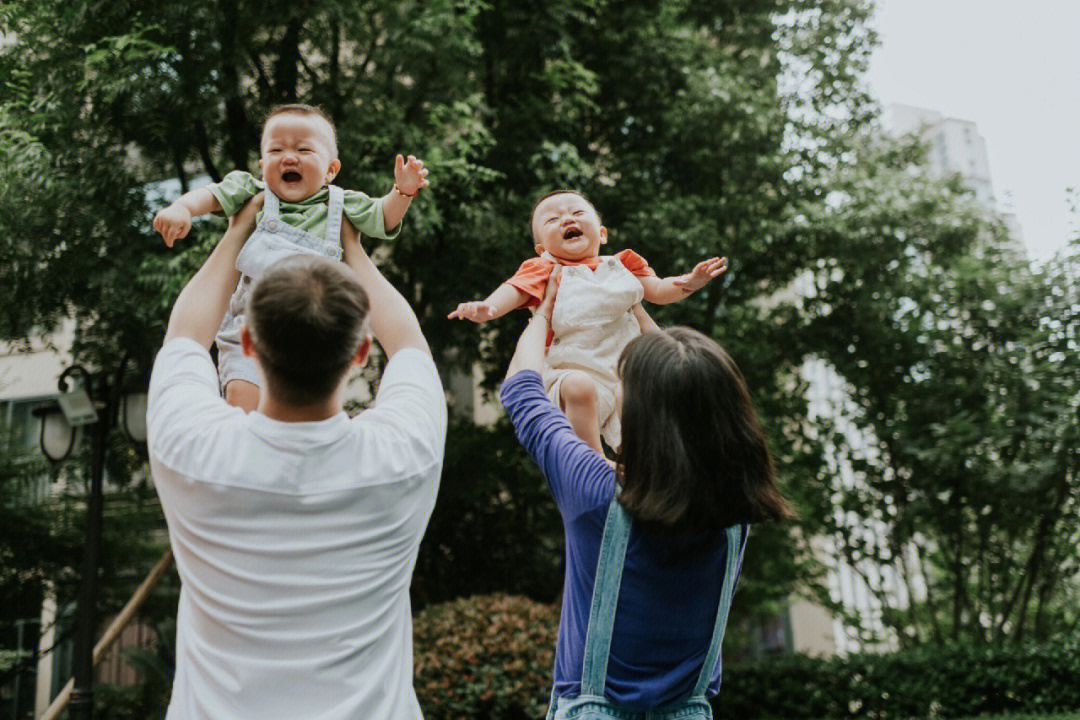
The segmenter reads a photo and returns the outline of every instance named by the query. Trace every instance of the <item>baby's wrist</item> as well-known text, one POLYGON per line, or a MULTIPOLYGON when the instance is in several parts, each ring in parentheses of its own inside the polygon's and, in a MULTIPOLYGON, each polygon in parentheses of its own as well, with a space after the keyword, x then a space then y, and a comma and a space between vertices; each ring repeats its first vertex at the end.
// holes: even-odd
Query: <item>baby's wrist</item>
POLYGON ((186 212, 189 216, 193 217, 195 214, 194 210, 191 208, 183 198, 179 198, 170 205, 173 210, 186 212))

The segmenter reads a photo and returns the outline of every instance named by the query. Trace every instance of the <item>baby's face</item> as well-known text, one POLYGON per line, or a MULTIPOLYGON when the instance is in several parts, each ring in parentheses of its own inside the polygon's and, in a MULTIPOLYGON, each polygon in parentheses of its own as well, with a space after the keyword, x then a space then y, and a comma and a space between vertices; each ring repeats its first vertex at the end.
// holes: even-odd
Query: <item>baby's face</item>
POLYGON ((600 224, 599 216, 589 202, 579 195, 568 193, 563 193, 546 198, 537 206, 532 219, 532 230, 538 254, 545 250, 557 258, 576 261, 598 256, 600 245, 607 243, 607 229, 600 224))
POLYGON ((263 179, 269 189, 282 200, 288 202, 298 202, 312 196, 324 186, 330 183, 340 168, 340 161, 336 158, 331 126, 319 116, 287 113, 271 117, 264 129, 261 145, 261 157, 259 163, 263 173, 263 179))

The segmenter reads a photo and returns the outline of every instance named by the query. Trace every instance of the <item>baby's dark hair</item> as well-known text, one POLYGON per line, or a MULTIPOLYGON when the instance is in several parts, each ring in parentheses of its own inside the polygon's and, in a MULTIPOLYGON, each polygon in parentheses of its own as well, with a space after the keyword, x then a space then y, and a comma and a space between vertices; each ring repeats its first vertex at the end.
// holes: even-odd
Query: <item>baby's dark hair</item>
POLYGON ((331 149, 334 157, 338 155, 336 126, 331 117, 319 107, 307 104, 295 103, 274 106, 267 114, 262 125, 263 135, 269 122, 273 117, 286 114, 292 114, 318 117, 327 123, 330 129, 331 143, 331 149))
POLYGON ((538 207, 547 199, 556 195, 567 194, 577 195, 587 202, 593 209, 599 220, 600 216, 599 213, 592 201, 581 191, 570 189, 556 189, 545 194, 536 201, 530 214, 530 231, 538 207))

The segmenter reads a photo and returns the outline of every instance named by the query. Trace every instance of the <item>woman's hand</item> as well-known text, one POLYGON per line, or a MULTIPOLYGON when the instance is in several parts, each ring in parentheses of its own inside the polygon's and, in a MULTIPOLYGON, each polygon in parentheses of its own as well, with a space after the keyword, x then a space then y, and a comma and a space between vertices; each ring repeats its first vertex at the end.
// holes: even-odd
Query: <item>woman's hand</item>
POLYGON ((551 319, 559 282, 561 275, 562 265, 556 265, 553 269, 549 276, 545 290, 545 294, 540 304, 533 309, 534 314, 540 314, 544 316, 550 325, 551 319))
POLYGON ((561 266, 556 266, 549 277, 543 300, 535 309, 518 342, 517 348, 508 368, 507 379, 524 370, 541 371, 546 351, 546 342, 550 326, 550 320, 555 300, 556 288, 561 270, 561 266))
POLYGON ((631 309, 633 314, 639 325, 642 333, 655 332, 660 332, 660 329, 644 309, 640 302, 633 305, 631 309))

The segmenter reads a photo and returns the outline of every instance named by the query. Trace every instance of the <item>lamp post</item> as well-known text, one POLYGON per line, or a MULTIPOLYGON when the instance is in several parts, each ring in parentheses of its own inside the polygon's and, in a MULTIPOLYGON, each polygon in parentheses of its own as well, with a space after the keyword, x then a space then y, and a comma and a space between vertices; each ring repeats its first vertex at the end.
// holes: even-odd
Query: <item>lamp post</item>
POLYGON ((119 422, 130 439, 139 444, 146 439, 145 409, 146 405, 146 391, 123 392, 124 373, 131 355, 125 353, 114 373, 111 383, 95 390, 93 375, 80 365, 71 365, 60 376, 58 386, 61 393, 58 400, 34 411, 41 417, 40 443, 42 451, 51 462, 58 463, 68 457, 77 443, 78 435, 83 427, 90 429, 92 442, 90 484, 86 512, 87 523, 82 580, 78 598, 78 612, 73 659, 74 688, 71 694, 70 713, 71 720, 91 720, 93 715, 93 651, 101 541, 104 468, 109 431, 119 422), (77 387, 72 379, 77 376, 82 382, 77 387))

